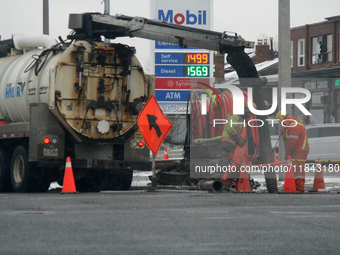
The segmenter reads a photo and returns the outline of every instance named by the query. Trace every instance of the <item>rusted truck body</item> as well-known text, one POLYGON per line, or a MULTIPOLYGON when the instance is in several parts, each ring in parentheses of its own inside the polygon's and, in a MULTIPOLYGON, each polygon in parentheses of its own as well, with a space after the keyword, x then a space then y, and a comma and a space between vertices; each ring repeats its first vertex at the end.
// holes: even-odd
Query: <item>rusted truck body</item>
POLYGON ((149 150, 144 144, 136 125, 136 119, 145 102, 154 89, 154 77, 149 77, 144 74, 142 67, 135 55, 135 49, 126 45, 108 43, 97 41, 56 42, 47 36, 31 37, 13 35, 12 39, 1 42, 1 50, 6 52, 6 57, 0 59, 0 140, 0 190, 5 191, 13 190, 18 192, 41 191, 47 190, 51 182, 56 181, 62 184, 66 157, 70 156, 77 189, 91 191, 107 189, 128 189, 131 184, 133 170, 150 170, 149 150))

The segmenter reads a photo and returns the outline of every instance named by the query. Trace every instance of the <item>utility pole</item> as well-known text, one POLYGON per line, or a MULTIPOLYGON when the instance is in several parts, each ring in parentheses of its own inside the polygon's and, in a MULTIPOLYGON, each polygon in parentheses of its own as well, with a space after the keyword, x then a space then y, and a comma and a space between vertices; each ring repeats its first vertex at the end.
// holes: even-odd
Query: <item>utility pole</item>
MULTIPOLYGON (((279 0, 279 5, 278 9, 279 15, 278 14, 279 20, 279 52, 278 75, 279 79, 278 88, 278 110, 281 111, 281 88, 286 87, 291 87, 291 78, 290 49, 290 0, 279 0)), ((285 150, 283 141, 281 135, 279 142, 279 159, 280 161, 284 160, 285 150)), ((279 173, 279 180, 284 180, 284 173, 279 173)), ((287 107, 287 113, 291 115, 291 107, 287 107)), ((279 134, 281 133, 282 125, 278 124, 279 134)))
MULTIPOLYGON (((102 3, 104 2, 104 14, 106 15, 110 15, 110 0, 103 0, 102 3)), ((105 39, 105 42, 108 43, 110 42, 110 39, 105 39)))
POLYGON ((49 0, 43 0, 43 34, 49 35, 49 0))

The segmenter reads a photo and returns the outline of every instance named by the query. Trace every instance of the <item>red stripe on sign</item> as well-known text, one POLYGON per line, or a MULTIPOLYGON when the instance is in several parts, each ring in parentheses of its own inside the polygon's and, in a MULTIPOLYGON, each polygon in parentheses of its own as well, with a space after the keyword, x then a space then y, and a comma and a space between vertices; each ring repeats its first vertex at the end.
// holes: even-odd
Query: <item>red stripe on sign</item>
POLYGON ((11 137, 11 134, 7 134, 4 136, 8 137, 11 137))
POLYGON ((204 83, 208 85, 210 85, 210 79, 208 78, 156 78, 155 87, 157 89, 176 89, 174 90, 183 89, 187 89, 185 90, 194 89, 198 89, 197 82, 204 83))
POLYGON ((21 135, 19 134, 14 134, 14 137, 19 137, 21 135))

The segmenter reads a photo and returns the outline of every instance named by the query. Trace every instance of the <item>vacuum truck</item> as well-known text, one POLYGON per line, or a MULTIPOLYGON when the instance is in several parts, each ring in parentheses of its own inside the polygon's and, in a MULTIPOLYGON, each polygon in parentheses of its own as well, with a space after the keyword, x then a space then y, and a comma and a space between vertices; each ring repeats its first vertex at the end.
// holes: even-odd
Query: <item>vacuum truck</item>
MULTIPOLYGON (((258 75, 256 68, 243 48, 254 48, 254 43, 245 40, 239 35, 218 32, 173 24, 164 21, 118 15, 113 16, 97 13, 69 14, 69 28, 73 30, 66 41, 59 38, 59 44, 45 36, 34 37, 16 36, 9 40, 0 42, 0 190, 21 192, 46 191, 53 180, 62 185, 66 156, 71 159, 77 191, 93 191, 107 189, 130 189, 133 170, 150 170, 150 153, 138 131, 136 123, 138 115, 148 98, 154 91, 155 77, 145 75, 141 65, 135 55, 135 49, 126 45, 103 42, 101 38, 112 39, 125 36, 142 38, 177 44, 184 48, 189 46, 227 53, 227 60, 235 69, 240 79, 240 83, 254 88, 254 101, 260 110, 266 109, 261 88, 264 84, 258 75), (250 83, 244 78, 252 78, 250 83)), ((260 152, 263 164, 273 162, 268 123, 264 121, 264 125, 259 132, 260 152)), ((276 192, 276 180, 271 174, 265 177, 269 192, 276 192)))
POLYGON ((56 42, 48 36, 17 36, 1 42, 2 54, 7 56, 0 60, 0 187, 2 191, 30 192, 35 191, 46 191, 53 180, 62 185, 66 156, 72 158, 72 165, 77 191, 92 191, 106 189, 129 189, 132 179, 132 170, 150 170, 149 150, 144 143, 136 125, 137 116, 154 87, 154 79, 145 75, 141 65, 135 55, 135 49, 126 45, 107 43, 96 41, 56 42))

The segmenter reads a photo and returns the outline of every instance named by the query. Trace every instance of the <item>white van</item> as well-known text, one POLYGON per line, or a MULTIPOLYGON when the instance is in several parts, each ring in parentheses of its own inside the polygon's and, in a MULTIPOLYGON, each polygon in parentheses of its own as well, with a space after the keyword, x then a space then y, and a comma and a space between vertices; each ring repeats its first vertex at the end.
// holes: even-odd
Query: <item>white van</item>
POLYGON ((340 160, 340 123, 326 123, 324 124, 315 124, 306 126, 306 130, 310 147, 310 151, 308 155, 307 160, 319 160, 317 159, 326 160, 340 160))

